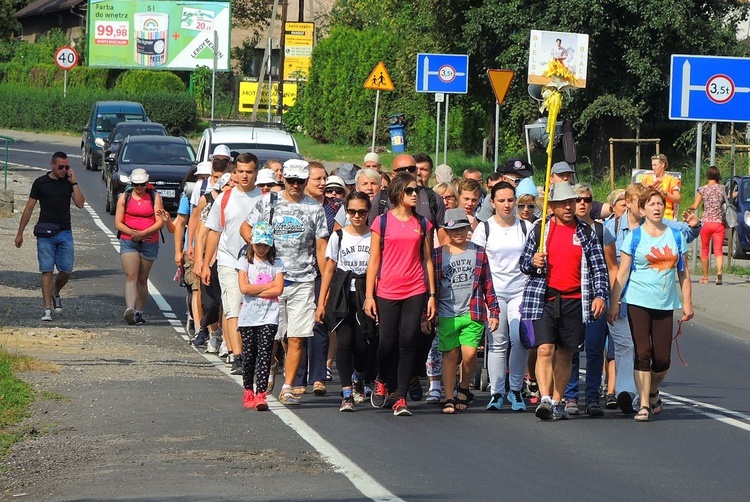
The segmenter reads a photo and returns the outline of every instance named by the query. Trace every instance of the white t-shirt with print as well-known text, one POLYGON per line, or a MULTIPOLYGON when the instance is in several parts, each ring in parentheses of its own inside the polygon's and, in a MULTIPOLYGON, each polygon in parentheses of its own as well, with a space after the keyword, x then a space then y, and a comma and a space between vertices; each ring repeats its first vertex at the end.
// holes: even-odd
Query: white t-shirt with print
POLYGON ((205 224, 209 229, 221 232, 221 236, 218 244, 217 263, 221 266, 234 268, 238 258, 238 254, 242 248, 246 244, 240 234, 240 228, 248 214, 258 201, 263 192, 257 187, 249 192, 242 192, 237 186, 230 191, 224 192, 217 197, 212 206, 205 224), (230 197, 224 209, 225 227, 221 226, 221 209, 223 197, 230 197))
MULTIPOLYGON (((370 254, 371 231, 361 236, 347 232, 345 228, 341 230, 342 235, 341 244, 339 241, 338 233, 334 232, 330 237, 327 245, 325 257, 337 262, 337 268, 346 271, 350 271, 358 275, 365 274, 366 272, 370 254)), ((354 281, 352 279, 351 290, 354 291, 354 281)))
MULTIPOLYGON (((487 239, 484 223, 479 223, 473 233, 471 241, 485 248, 492 276, 495 293, 503 298, 512 297, 523 292, 528 277, 520 271, 519 261, 525 246, 527 236, 523 231, 522 224, 517 217, 512 227, 501 227, 493 217, 488 220, 489 228, 489 239, 487 239)), ((533 231, 531 224, 527 224, 527 232, 533 231)))
MULTIPOLYGON (((258 296, 243 295, 243 300, 238 319, 238 326, 254 326, 279 325, 279 298, 262 298, 258 296)), ((236 260, 236 269, 247 273, 249 283, 254 285, 271 283, 279 273, 284 274, 283 262, 277 258, 272 265, 266 260, 256 260, 252 264, 244 256, 236 260)))

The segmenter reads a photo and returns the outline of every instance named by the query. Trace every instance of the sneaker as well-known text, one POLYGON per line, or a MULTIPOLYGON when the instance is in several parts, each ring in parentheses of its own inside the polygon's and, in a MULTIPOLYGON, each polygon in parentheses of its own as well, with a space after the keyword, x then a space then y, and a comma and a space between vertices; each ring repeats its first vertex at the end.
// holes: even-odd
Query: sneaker
POLYGON ((499 411, 502 409, 503 401, 503 394, 497 393, 492 395, 490 400, 486 407, 486 410, 491 411, 499 411))
POLYGON ((605 405, 606 409, 617 409, 617 399, 615 395, 616 394, 609 393, 611 394, 606 394, 606 398, 605 405))
POLYGON ((520 391, 512 391, 507 395, 507 399, 510 403, 513 411, 526 411, 526 405, 524 401, 520 391))
POLYGON ((185 329, 187 334, 191 337, 195 336, 196 333, 194 321, 190 318, 188 318, 185 329))
POLYGON ((61 299, 59 295, 53 295, 52 298, 53 308, 55 312, 60 313, 63 311, 61 299))
POLYGON ((123 314, 123 318, 129 326, 130 325, 135 325, 135 311, 133 308, 127 307, 129 308, 126 308, 123 314))
POLYGON ((214 333, 210 333, 205 352, 212 354, 217 354, 219 351, 222 342, 222 338, 214 333))
POLYGON ((252 389, 246 389, 244 390, 243 401, 243 406, 246 408, 253 408, 255 405, 255 400, 256 398, 254 393, 252 389))
POLYGON ((354 399, 351 395, 350 397, 344 398, 341 403, 341 405, 339 411, 342 412, 352 412, 354 411, 355 403, 354 399))
POLYGON ((135 320, 136 324, 146 324, 147 322, 142 312, 136 312, 135 315, 135 320))
POLYGON ((198 347, 206 345, 207 341, 209 337, 206 329, 202 327, 198 332, 190 341, 193 346, 198 347))
POLYGON ((580 411, 578 407, 578 403, 577 399, 568 399, 565 403, 564 408, 565 412, 569 415, 577 415, 581 412, 580 411))
POLYGON ((365 396, 365 388, 363 382, 359 381, 353 383, 352 390, 352 397, 355 404, 360 404, 364 402, 366 397, 365 396))
POLYGON ((287 387, 283 388, 279 396, 279 402, 283 405, 300 405, 300 399, 294 395, 292 388, 287 387))
POLYGON ((543 401, 536 407, 535 414, 536 417, 542 420, 549 420, 553 418, 553 408, 551 402, 547 400, 543 401))
POLYGON ((586 404, 586 414, 591 417, 604 417, 604 412, 597 401, 593 401, 586 404))
POLYGON ((365 397, 366 399, 371 397, 373 393, 373 389, 371 386, 367 385, 364 386, 364 391, 365 397))
POLYGON ((233 375, 242 375, 244 370, 243 369, 243 355, 237 355, 232 362, 232 366, 230 372, 233 375))
POLYGON ((617 394, 617 404, 621 411, 625 414, 631 414, 636 413, 633 404, 633 396, 628 392, 624 391, 617 394))
POLYGON ((425 398, 425 402, 429 404, 437 404, 439 403, 442 396, 441 390, 439 389, 432 389, 427 393, 427 397, 425 398))
POLYGON ((412 414, 408 408, 406 402, 405 398, 400 398, 395 403, 392 408, 394 412, 394 416, 412 416, 412 414))
POLYGON ((226 358, 229 354, 226 342, 225 339, 224 341, 223 339, 218 352, 218 357, 221 358, 226 358))
POLYGON ((380 408, 384 407, 388 394, 387 388, 384 382, 376 380, 376 386, 375 390, 371 395, 371 405, 376 408, 380 408))
POLYGON ((225 364, 229 366, 232 366, 233 362, 234 362, 235 358, 234 354, 230 353, 226 356, 225 364))
MULTIPOLYGON (((565 420, 569 419, 569 415, 566 409, 567 404, 559 403, 552 407, 552 420, 565 420)), ((577 403, 576 406, 577 409, 577 403)))
POLYGON ((326 374, 325 381, 333 381, 333 377, 332 373, 331 368, 327 367, 326 370, 326 374))
POLYGON ((528 373, 526 374, 524 380, 524 388, 523 395, 528 398, 531 404, 536 404, 540 402, 540 394, 537 381, 536 380, 532 380, 528 373))
POLYGON ((415 375, 410 381, 407 393, 412 401, 421 401, 423 397, 423 391, 419 377, 415 375))
POLYGON ((42 321, 52 321, 51 309, 46 309, 44 314, 41 318, 42 321))
POLYGON ((255 396, 255 400, 254 409, 257 411, 266 411, 269 409, 266 398, 267 394, 266 392, 261 392, 263 393, 259 393, 255 396))

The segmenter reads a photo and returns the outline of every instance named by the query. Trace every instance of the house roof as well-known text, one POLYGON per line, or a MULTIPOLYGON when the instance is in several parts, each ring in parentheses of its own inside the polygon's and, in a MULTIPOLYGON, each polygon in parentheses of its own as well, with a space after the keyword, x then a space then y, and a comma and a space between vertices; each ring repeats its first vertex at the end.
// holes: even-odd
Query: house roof
POLYGON ((67 10, 78 5, 86 2, 86 0, 37 0, 13 14, 12 17, 17 18, 21 18, 38 15, 46 14, 63 10, 67 10))

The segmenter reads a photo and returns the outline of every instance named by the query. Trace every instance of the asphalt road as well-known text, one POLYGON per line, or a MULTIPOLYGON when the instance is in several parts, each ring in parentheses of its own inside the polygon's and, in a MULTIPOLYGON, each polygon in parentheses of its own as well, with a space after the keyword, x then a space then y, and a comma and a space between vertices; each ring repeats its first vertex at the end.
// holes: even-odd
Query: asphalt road
MULTIPOLYGON (((540 422, 530 413, 485 413, 486 393, 480 393, 469 412, 452 416, 441 416, 437 407, 414 403, 412 418, 395 418, 389 410, 376 410, 366 405, 353 414, 338 413, 338 386, 330 385, 328 397, 306 397, 301 407, 289 410, 273 405, 276 416, 263 418, 270 438, 283 449, 285 440, 296 432, 338 465, 344 476, 331 477, 326 490, 305 490, 305 477, 280 477, 274 494, 265 494, 262 499, 355 500, 363 499, 394 500, 536 500, 542 498, 570 498, 580 500, 628 500, 635 499, 684 500, 749 500, 750 490, 745 479, 750 448, 750 375, 747 370, 750 353, 750 338, 714 329, 709 322, 699 321, 686 326, 689 336, 680 337, 681 355, 690 366, 684 367, 676 356, 663 388, 666 404, 664 415, 649 424, 637 424, 631 418, 609 411, 602 420, 580 416, 566 422, 540 422)), ((149 303, 150 317, 173 313, 180 319, 184 318, 184 296, 173 280, 172 243, 168 237, 150 279, 167 304, 149 303)), ((37 141, 20 141, 9 150, 12 165, 47 167, 52 152, 61 149, 77 156, 78 139, 39 136, 37 141)), ((108 229, 113 230, 113 217, 104 212, 104 186, 99 172, 85 172, 78 157, 70 158, 90 206, 108 229)), ((132 500, 167 500, 156 485, 148 492, 135 489, 132 500)), ((218 498, 245 499, 253 497, 229 484, 218 498)), ((109 269, 119 267, 115 253, 106 253, 100 266, 109 269)), ((185 341, 172 329, 161 327, 173 337, 173 348, 184 349, 185 341)), ((225 392, 226 383, 220 380, 201 380, 201 385, 216 386, 218 392, 225 392)), ((121 486, 136 484, 125 470, 115 481, 121 486)), ((195 500, 214 500, 216 493, 194 493, 195 500)), ((181 420, 190 421, 190 407, 185 407, 181 420)), ((179 461, 163 468, 180 470, 179 461)), ((93 493, 92 487, 82 487, 82 492, 93 493)), ((741 310, 727 315, 744 315, 741 310)), ((732 294, 725 288, 719 294, 732 294)))

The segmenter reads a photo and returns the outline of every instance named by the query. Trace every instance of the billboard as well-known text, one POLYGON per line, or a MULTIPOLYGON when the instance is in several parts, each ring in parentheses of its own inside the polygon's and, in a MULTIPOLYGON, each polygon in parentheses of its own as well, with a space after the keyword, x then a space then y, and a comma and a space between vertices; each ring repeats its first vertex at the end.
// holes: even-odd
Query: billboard
POLYGON ((202 66, 213 67, 214 49, 218 55, 217 70, 230 70, 230 36, 231 22, 230 1, 156 1, 134 0, 89 0, 87 33, 88 41, 88 66, 93 67, 138 69, 163 69, 190 70, 202 66), (214 31, 218 36, 218 46, 214 48, 214 31))
POLYGON ((547 31, 531 30, 528 73, 528 84, 546 85, 551 79, 543 75, 551 60, 556 60, 563 64, 575 77, 575 88, 586 88, 587 73, 588 47, 589 38, 587 34, 547 31))
MULTIPOLYGON (((252 113, 259 85, 258 82, 242 81, 239 86, 239 112, 252 113)), ((283 102, 284 110, 295 105, 297 96, 297 83, 285 82, 283 86, 283 102)), ((261 89, 261 99, 259 103, 259 109, 267 110, 268 106, 268 82, 263 82, 261 89)), ((278 104, 278 82, 273 82, 271 88, 271 106, 275 109, 278 104)))

